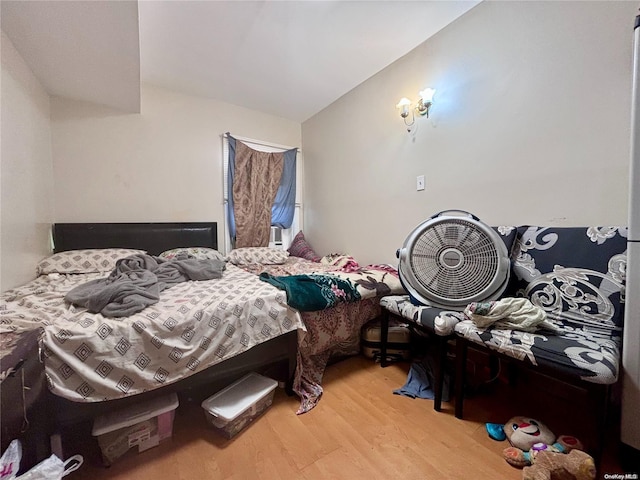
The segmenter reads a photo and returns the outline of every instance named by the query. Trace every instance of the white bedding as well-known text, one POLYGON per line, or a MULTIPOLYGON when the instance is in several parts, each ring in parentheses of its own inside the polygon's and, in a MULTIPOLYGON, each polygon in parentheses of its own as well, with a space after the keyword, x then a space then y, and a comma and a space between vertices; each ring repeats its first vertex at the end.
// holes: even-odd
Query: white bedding
POLYGON ((262 342, 297 329, 306 330, 299 313, 286 304, 286 293, 229 263, 221 279, 184 282, 162 292, 159 302, 130 317, 121 319, 105 317, 65 303, 64 295, 74 287, 88 281, 106 276, 106 274, 55 274, 43 275, 23 286, 3 293, 0 299, 0 331, 19 331, 45 326, 41 344, 49 386, 53 393, 73 401, 92 402, 115 399, 153 389, 172 383, 241 353, 262 342))

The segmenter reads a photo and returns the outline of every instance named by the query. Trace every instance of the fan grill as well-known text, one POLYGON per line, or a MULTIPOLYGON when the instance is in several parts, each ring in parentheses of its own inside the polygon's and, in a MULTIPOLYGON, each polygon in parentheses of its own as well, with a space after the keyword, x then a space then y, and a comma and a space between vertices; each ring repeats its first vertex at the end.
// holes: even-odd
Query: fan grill
POLYGON ((425 290, 437 296, 445 296, 451 299, 463 299, 468 298, 487 288, 491 284, 499 270, 499 254, 492 239, 472 224, 462 219, 453 219, 444 224, 436 224, 422 233, 414 243, 408 258, 416 279, 425 290))

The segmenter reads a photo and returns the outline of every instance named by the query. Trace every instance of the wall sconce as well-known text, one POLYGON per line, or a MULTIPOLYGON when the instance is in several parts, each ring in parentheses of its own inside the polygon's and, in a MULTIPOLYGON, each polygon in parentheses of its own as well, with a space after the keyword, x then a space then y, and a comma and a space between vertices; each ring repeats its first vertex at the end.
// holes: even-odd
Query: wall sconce
MULTIPOLYGON (((433 103, 433 96, 435 93, 435 89, 427 88, 419 92, 419 99, 417 104, 412 109, 412 103, 408 98, 404 97, 400 100, 396 106, 400 110, 400 114, 403 119, 406 126, 409 127, 413 126, 415 122, 415 117, 414 110, 421 116, 425 116, 428 118, 430 109, 433 103), (408 121, 409 114, 411 114, 411 120, 408 121)), ((408 128, 409 133, 412 128, 408 128)))

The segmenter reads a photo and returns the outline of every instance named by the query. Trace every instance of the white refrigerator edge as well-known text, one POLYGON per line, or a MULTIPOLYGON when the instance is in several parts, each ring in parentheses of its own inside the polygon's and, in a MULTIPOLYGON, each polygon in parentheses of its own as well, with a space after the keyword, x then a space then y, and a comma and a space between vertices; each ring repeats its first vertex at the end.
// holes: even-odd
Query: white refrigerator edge
POLYGON ((629 210, 627 259, 624 332, 623 338, 622 375, 623 388, 622 395, 621 428, 621 442, 640 451, 640 285, 640 97, 638 89, 640 79, 640 15, 635 18, 634 33, 631 134, 631 150, 629 180, 629 210))

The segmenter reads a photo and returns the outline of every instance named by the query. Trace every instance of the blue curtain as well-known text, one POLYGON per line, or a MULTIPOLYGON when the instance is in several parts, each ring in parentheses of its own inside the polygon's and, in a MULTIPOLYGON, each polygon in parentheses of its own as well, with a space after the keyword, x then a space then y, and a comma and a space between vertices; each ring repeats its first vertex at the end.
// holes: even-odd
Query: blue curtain
POLYGON ((292 149, 284 152, 284 167, 280 184, 272 209, 272 214, 271 225, 286 229, 291 227, 293 221, 295 210, 296 184, 296 165, 297 149, 292 149))
MULTIPOLYGON (((271 225, 283 228, 290 228, 293 221, 295 210, 297 149, 294 148, 284 152, 284 167, 280 183, 272 209, 272 214, 271 225)), ((227 178, 228 194, 227 213, 231 239, 234 241, 236 234, 236 227, 234 214, 233 191, 233 182, 235 170, 235 165, 236 139, 227 133, 229 149, 228 174, 227 178)))
POLYGON ((236 230, 233 199, 233 181, 235 170, 235 161, 236 139, 227 133, 229 149, 227 184, 228 199, 227 206, 227 211, 228 221, 232 243, 235 243, 236 230))

